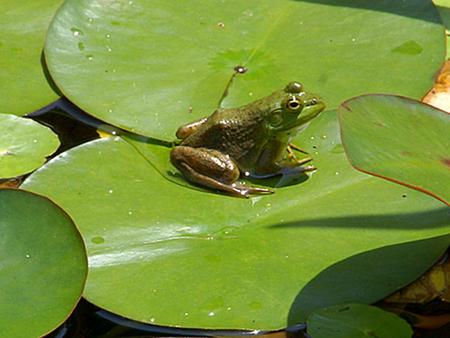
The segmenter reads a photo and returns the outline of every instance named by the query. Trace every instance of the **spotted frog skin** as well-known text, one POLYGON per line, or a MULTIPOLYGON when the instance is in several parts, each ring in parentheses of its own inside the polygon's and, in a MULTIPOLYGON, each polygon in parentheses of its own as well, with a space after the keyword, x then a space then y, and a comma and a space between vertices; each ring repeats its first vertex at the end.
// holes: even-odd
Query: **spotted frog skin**
POLYGON ((181 141, 171 150, 170 157, 171 162, 184 176, 189 181, 202 186, 221 191, 240 197, 247 197, 251 194, 264 194, 273 193, 270 189, 248 186, 237 182, 241 175, 253 177, 267 177, 279 174, 286 170, 295 170, 299 172, 315 171, 315 167, 302 165, 312 160, 308 158, 300 160, 296 158, 292 150, 293 146, 289 143, 292 131, 314 119, 325 107, 323 101, 315 95, 305 92, 303 86, 297 82, 291 82, 283 89, 275 92, 268 96, 238 108, 218 109, 210 116, 180 127, 175 134, 181 141))

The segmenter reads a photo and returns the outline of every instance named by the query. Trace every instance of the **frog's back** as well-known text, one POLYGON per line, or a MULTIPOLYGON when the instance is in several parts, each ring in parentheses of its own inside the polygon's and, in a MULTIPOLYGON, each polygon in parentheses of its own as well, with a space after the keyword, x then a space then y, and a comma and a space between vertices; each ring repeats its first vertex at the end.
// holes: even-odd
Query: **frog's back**
POLYGON ((194 147, 201 147, 218 150, 229 156, 239 163, 246 163, 255 161, 259 155, 260 141, 264 137, 265 129, 263 123, 264 118, 262 114, 253 111, 253 110, 243 108, 223 109, 218 110, 209 117, 205 123, 200 126, 198 130, 182 141, 182 145, 194 147))

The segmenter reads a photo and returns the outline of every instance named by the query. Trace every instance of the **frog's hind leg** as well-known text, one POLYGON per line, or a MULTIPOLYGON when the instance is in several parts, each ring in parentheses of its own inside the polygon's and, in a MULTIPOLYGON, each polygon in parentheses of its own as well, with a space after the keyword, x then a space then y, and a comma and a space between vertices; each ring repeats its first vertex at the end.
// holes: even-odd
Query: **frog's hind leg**
POLYGON ((196 184, 208 187, 214 189, 224 191, 233 195, 247 198, 249 194, 262 194, 273 193, 269 189, 249 187, 236 183, 240 176, 240 172, 236 164, 231 160, 229 156, 222 153, 216 150, 204 148, 195 148, 183 146, 177 146, 172 150, 170 155, 172 164, 190 181, 196 184))

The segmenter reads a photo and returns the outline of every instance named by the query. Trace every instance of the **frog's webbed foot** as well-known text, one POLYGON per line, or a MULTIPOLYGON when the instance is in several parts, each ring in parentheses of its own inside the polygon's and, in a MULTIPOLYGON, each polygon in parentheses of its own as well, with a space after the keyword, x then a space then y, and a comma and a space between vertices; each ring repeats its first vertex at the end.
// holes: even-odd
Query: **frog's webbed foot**
POLYGON ((171 150, 171 163, 184 175, 186 179, 196 184, 218 190, 223 191, 235 196, 244 197, 248 198, 250 194, 268 194, 273 192, 269 189, 252 187, 237 183, 240 176, 240 172, 236 164, 231 160, 229 156, 222 153, 216 150, 204 148, 195 148, 183 146, 177 146, 171 150))

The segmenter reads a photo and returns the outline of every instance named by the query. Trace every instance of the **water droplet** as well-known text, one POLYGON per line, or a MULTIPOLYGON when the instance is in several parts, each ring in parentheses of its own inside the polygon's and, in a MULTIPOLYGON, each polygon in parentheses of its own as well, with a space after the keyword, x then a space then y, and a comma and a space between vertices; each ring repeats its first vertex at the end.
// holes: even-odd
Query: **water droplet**
POLYGON ((219 22, 218 24, 217 22, 218 27, 222 27, 221 28, 225 27, 225 24, 223 22, 219 22))
POLYGON ((91 241, 92 243, 97 244, 101 244, 105 242, 104 238, 100 236, 96 236, 92 238, 91 241))
POLYGON ((238 73, 242 74, 246 72, 247 72, 247 68, 243 66, 237 65, 239 66, 234 67, 234 70, 238 73))
POLYGON ((110 39, 111 38, 111 34, 109 33, 108 33, 105 35, 106 39, 110 39))
POLYGON ((90 61, 93 60, 93 55, 89 54, 87 56, 86 54, 86 58, 90 61))
POLYGON ((76 37, 81 36, 85 34, 80 30, 74 27, 72 27, 71 30, 71 32, 74 34, 72 35, 76 37))
POLYGON ((227 307, 227 311, 230 311, 231 309, 231 307, 227 307))
POLYGON ((352 38, 352 42, 356 42, 356 38, 352 38))
POLYGON ((94 21, 94 19, 92 18, 88 18, 88 22, 91 23, 95 22, 94 21))
POLYGON ((110 52, 112 51, 112 48, 111 47, 107 45, 106 48, 107 51, 110 52))
POLYGON ((129 5, 133 5, 133 1, 129 1, 128 4, 129 5))
POLYGON ((336 170, 335 175, 339 175, 339 172, 337 171, 336 170))
POLYGON ((110 189, 109 188, 108 193, 112 194, 114 192, 112 191, 114 190, 110 189))
POLYGON ((215 316, 215 313, 212 311, 208 313, 209 318, 210 317, 215 316))
POLYGON ((153 323, 155 322, 155 318, 150 318, 150 322, 153 323))
POLYGON ((85 49, 85 46, 83 42, 79 42, 78 44, 78 48, 81 52, 82 51, 85 49))
POLYGON ((268 208, 272 207, 271 206, 271 203, 267 203, 266 206, 268 208))
POLYGON ((33 143, 37 143, 38 141, 39 140, 35 139, 34 138, 33 143))
POLYGON ((190 313, 186 312, 185 311, 184 316, 188 316, 189 314, 190 313))
POLYGON ((285 258, 289 258, 289 255, 286 255, 285 258))
POLYGON ((312 136, 311 135, 310 140, 314 140, 315 138, 316 137, 312 136))
POLYGON ((248 93, 249 96, 253 96, 253 93, 251 92, 248 93))
POLYGON ((322 135, 321 137, 322 139, 326 139, 328 137, 326 135, 322 135))
POLYGON ((26 254, 25 257, 27 258, 31 258, 31 255, 30 254, 26 254))
POLYGON ((128 211, 128 215, 132 215, 134 213, 132 211, 128 211))
POLYGON ((330 151, 333 153, 337 153, 335 154, 341 153, 345 152, 344 151, 343 145, 339 143, 340 144, 338 144, 330 151))
POLYGON ((108 108, 108 113, 112 113, 113 111, 114 110, 110 108, 109 110, 108 108))
POLYGON ((244 171, 244 176, 249 177, 250 176, 250 172, 246 171, 245 173, 244 171))
POLYGON ((407 196, 407 194, 406 193, 401 196, 404 198, 408 197, 407 196))

